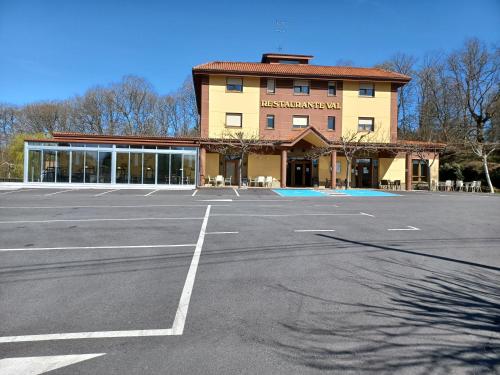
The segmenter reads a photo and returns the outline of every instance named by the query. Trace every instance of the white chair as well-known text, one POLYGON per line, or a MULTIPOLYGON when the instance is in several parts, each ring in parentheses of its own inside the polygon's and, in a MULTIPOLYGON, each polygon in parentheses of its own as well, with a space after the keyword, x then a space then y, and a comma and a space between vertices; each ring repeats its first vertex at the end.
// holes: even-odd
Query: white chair
POLYGON ((224 177, 221 175, 217 175, 215 178, 215 186, 219 186, 219 185, 223 186, 224 184, 224 177))
POLYGON ((462 180, 457 180, 455 183, 455 189, 458 191, 463 191, 464 189, 464 184, 462 180))
POLYGON ((250 186, 251 188, 252 184, 255 186, 256 186, 256 178, 253 178, 249 177, 248 180, 248 186, 250 186))
POLYGON ((453 189, 453 184, 451 180, 446 180, 445 183, 445 190, 448 191, 454 190, 453 189))
POLYGON ((264 186, 265 184, 265 177, 263 176, 258 176, 256 179, 256 186, 264 186))
POLYGON ((469 186, 469 191, 471 192, 475 192, 476 188, 476 181, 472 181, 469 186))
POLYGON ((481 181, 477 181, 476 184, 476 192, 482 192, 481 183, 481 181))
POLYGON ((224 181, 224 185, 228 185, 231 186, 232 184, 232 176, 225 178, 224 181))
POLYGON ((265 186, 268 187, 272 187, 273 179, 273 177, 271 176, 267 176, 265 179, 265 186))

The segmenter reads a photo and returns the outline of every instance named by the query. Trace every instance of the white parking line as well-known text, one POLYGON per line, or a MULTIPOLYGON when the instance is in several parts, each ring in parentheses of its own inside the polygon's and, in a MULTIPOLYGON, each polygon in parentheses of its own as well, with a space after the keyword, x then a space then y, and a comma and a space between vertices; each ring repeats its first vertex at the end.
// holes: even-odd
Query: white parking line
POLYGON ((418 231, 421 229, 411 226, 407 226, 407 228, 398 228, 386 229, 389 231, 418 231))
POLYGON ((122 245, 100 246, 87 246, 65 247, 43 247, 35 248, 31 247, 21 248, 6 248, 0 249, 0 252, 17 251, 38 251, 61 250, 83 250, 106 249, 122 249, 145 248, 160 248, 183 247, 193 247, 197 244, 160 244, 158 245, 122 245))
MULTIPOLYGON (((53 209, 76 208, 137 208, 160 207, 184 207, 188 208, 195 207, 206 207, 206 204, 162 204, 156 204, 152 205, 151 204, 147 205, 86 205, 64 206, 52 206, 54 205, 46 206, 0 206, 1 209, 53 209)), ((226 207, 230 205, 215 205, 218 207, 226 207)))
POLYGON ((333 232, 336 230, 330 229, 304 229, 300 230, 294 230, 294 232, 333 232))
POLYGON ((197 220, 204 219, 201 217, 152 217, 148 218, 110 218, 88 219, 64 219, 42 220, 30 220, 4 221, 0 221, 0 224, 14 224, 37 223, 44 223, 67 222, 88 222, 111 221, 135 221, 158 220, 197 220))
POLYGON ((240 232, 236 231, 228 231, 224 232, 206 232, 207 235, 211 235, 226 234, 237 234, 240 232))
POLYGON ((186 279, 181 296, 178 308, 177 310, 172 328, 173 334, 178 335, 182 335, 183 333, 185 322, 187 315, 189 304, 197 270, 200 256, 204 241, 206 229, 210 212, 211 206, 208 204, 199 235, 195 250, 186 279))
POLYGON ((13 193, 18 192, 20 192, 24 190, 19 190, 15 189, 17 190, 13 190, 5 192, 0 193, 0 195, 4 195, 13 193))
POLYGON ((240 195, 237 190, 238 189, 234 188, 233 189, 237 197, 238 196, 239 198, 240 195))
POLYGON ((231 202, 234 200, 230 199, 209 199, 207 200, 202 200, 200 201, 209 202, 231 202))
POLYGON ((51 193, 44 194, 44 196, 50 196, 61 193, 77 190, 78 189, 67 189, 69 190, 64 190, 58 191, 51 193))
POLYGON ((361 215, 372 217, 375 217, 375 215, 369 214, 364 212, 360 212, 361 215))
POLYGON ((188 272, 172 328, 168 329, 136 330, 114 331, 86 332, 63 333, 19 336, 8 336, 0 337, 0 343, 28 342, 56 340, 82 339, 101 338, 136 337, 171 336, 172 335, 182 335, 188 310, 191 295, 202 248, 211 207, 208 204, 200 231, 194 254, 188 272))
POLYGON ((293 214, 244 214, 214 214, 211 216, 222 216, 245 217, 286 217, 307 216, 364 216, 360 213, 315 213, 293 214))
POLYGON ((42 341, 57 340, 80 339, 103 338, 132 337, 168 336, 173 334, 172 329, 154 329, 150 330, 136 330, 114 331, 88 332, 61 333, 51 334, 30 335, 18 336, 8 336, 0 337, 0 343, 29 342, 42 341))
POLYGON ((197 194, 198 190, 196 189, 191 196, 193 196, 193 197, 197 194))
POLYGON ((144 195, 145 197, 148 196, 152 195, 153 194, 158 191, 160 190, 158 189, 156 190, 154 190, 144 195))
POLYGON ((115 190, 111 190, 100 193, 94 195, 95 197, 100 196, 116 191, 120 190, 118 189, 113 189, 115 190))

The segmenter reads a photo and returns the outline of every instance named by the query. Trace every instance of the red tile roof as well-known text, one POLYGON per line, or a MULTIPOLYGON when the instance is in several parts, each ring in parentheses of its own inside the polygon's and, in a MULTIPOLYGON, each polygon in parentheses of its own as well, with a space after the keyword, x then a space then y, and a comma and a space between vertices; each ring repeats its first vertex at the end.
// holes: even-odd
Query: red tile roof
POLYGON ((359 79, 371 80, 392 81, 405 83, 411 80, 411 77, 405 75, 382 69, 374 68, 364 68, 345 66, 326 66, 303 64, 285 64, 245 62, 231 62, 215 61, 193 67, 193 74, 208 73, 225 73, 246 75, 269 76, 298 77, 311 77, 361 80, 359 79))

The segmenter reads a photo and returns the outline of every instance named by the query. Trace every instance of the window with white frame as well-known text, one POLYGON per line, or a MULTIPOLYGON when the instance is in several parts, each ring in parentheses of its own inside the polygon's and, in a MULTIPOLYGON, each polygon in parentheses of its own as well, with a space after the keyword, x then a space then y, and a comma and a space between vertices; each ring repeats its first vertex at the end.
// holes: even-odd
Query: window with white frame
POLYGON ((241 78, 228 77, 226 80, 226 91, 231 92, 243 92, 243 79, 241 78))
POLYGON ((310 88, 309 81, 307 80, 294 80, 293 86, 294 92, 294 94, 299 95, 308 95, 310 92, 310 88))
POLYGON ((329 81, 328 84, 328 96, 336 96, 336 83, 332 81, 329 81))
POLYGON ((268 94, 274 94, 275 92, 276 87, 276 83, 275 79, 268 78, 267 81, 267 86, 266 90, 268 94))
POLYGON ((224 124, 228 127, 242 127, 242 114, 240 113, 226 113, 226 124, 224 124))
POLYGON ((358 131, 365 131, 367 132, 374 131, 374 118, 366 117, 362 117, 358 118, 358 131))
POLYGON ((368 97, 374 97, 375 95, 375 88, 373 83, 360 83, 359 90, 359 96, 368 97))
POLYGON ((328 116, 327 127, 328 130, 333 131, 335 130, 335 117, 333 116, 328 116))
POLYGON ((274 129, 275 127, 275 116, 270 114, 266 116, 266 128, 269 129, 274 129))
POLYGON ((295 128, 306 128, 309 124, 309 116, 299 115, 295 115, 293 116, 293 120, 292 127, 295 128))

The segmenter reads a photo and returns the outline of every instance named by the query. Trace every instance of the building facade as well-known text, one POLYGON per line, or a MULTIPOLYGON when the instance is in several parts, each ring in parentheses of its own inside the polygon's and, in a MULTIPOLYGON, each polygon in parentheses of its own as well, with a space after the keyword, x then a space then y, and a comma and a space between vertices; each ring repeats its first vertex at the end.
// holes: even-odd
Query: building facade
POLYGON ((410 81, 410 77, 381 69, 313 65, 309 55, 264 54, 260 62, 211 62, 194 67, 192 73, 200 121, 198 138, 94 135, 75 133, 54 133, 50 139, 25 139, 24 159, 24 183, 63 183, 93 185, 112 184, 195 188, 217 180, 234 185, 266 180, 266 186, 283 187, 343 186, 349 175, 352 187, 377 188, 390 182, 407 189, 438 180, 439 145, 423 144, 415 148, 416 142, 399 141, 397 135, 398 89, 410 81), (238 144, 246 150, 238 154, 238 144))
POLYGON ((193 75, 200 119, 200 182, 221 175, 233 181, 251 181, 259 176, 272 176, 274 186, 288 187, 333 186, 345 184, 347 173, 351 173, 352 187, 378 188, 382 181, 396 181, 409 190, 413 184, 438 179, 439 160, 433 154, 431 167, 409 150, 408 144, 397 139, 398 88, 409 82, 411 77, 381 69, 327 66, 319 66, 309 63, 313 57, 307 55, 263 54, 261 62, 211 62, 193 67, 193 75), (244 138, 254 143, 257 138, 263 141, 262 151, 256 146, 243 158, 241 176, 234 157, 209 146, 218 142, 244 138), (348 172, 345 151, 349 144, 359 148, 352 161, 352 168, 348 172), (263 145, 274 143, 272 149, 263 145))
POLYGON ((83 184, 87 186, 112 184, 173 187, 194 188, 198 183, 198 170, 199 148, 196 139, 188 138, 93 135, 55 132, 50 139, 26 139, 24 146, 24 183, 56 183, 83 184))

